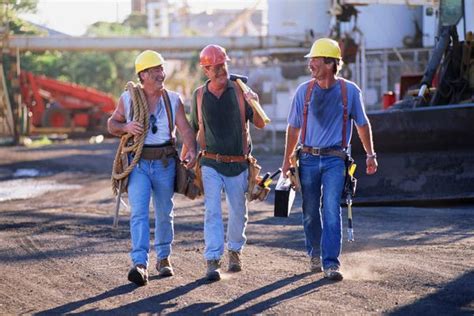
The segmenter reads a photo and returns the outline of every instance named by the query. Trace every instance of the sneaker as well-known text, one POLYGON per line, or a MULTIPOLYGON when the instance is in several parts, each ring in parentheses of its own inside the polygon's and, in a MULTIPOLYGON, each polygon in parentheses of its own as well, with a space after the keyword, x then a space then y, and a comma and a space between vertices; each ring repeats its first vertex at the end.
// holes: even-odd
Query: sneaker
POLYGON ((229 271, 236 272, 238 272, 242 270, 242 263, 240 257, 240 253, 235 251, 229 250, 229 271))
POLYGON ((207 263, 207 271, 206 276, 207 280, 212 281, 217 281, 221 279, 221 274, 220 270, 221 264, 220 260, 208 260, 207 263))
POLYGON ((322 271, 321 266, 321 262, 320 257, 311 257, 310 262, 310 271, 318 273, 322 271))
POLYGON ((174 276, 174 272, 169 259, 168 257, 166 258, 162 259, 157 262, 156 267, 157 271, 159 272, 159 276, 164 277, 174 276))
POLYGON ((343 279, 343 275, 342 274, 339 270, 339 267, 335 266, 331 267, 327 268, 329 269, 324 269, 324 277, 330 280, 335 281, 340 281, 343 279))
POLYGON ((143 286, 147 284, 148 282, 148 272, 146 266, 139 264, 141 265, 137 265, 130 270, 128 274, 128 279, 129 281, 134 283, 139 286, 143 286))

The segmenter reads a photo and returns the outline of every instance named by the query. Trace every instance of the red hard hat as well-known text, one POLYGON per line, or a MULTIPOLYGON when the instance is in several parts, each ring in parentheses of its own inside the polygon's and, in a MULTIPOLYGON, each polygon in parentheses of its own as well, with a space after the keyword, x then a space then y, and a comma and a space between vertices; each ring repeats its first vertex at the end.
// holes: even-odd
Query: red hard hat
POLYGON ((225 62, 230 60, 230 58, 228 57, 224 48, 218 45, 211 44, 211 45, 206 46, 200 53, 200 65, 203 66, 211 66, 225 63, 225 62))

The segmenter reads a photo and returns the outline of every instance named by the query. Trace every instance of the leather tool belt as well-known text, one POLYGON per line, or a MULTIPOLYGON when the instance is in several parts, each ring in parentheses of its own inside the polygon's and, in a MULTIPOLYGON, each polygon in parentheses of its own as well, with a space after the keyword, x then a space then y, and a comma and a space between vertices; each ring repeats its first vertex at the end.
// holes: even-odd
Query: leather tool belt
POLYGON ((236 156, 228 155, 224 155, 211 153, 204 151, 203 150, 202 155, 203 157, 208 158, 215 160, 219 162, 229 163, 240 162, 247 162, 248 160, 248 156, 246 155, 234 155, 236 156))
POLYGON ((303 146, 301 149, 302 152, 312 154, 310 155, 319 156, 336 156, 345 160, 346 156, 346 152, 341 149, 331 148, 321 148, 315 147, 303 146))
POLYGON ((152 146, 147 147, 147 146, 143 147, 142 153, 141 155, 141 159, 152 160, 159 160, 174 156, 176 155, 176 151, 175 147, 171 144, 167 143, 162 145, 152 146))

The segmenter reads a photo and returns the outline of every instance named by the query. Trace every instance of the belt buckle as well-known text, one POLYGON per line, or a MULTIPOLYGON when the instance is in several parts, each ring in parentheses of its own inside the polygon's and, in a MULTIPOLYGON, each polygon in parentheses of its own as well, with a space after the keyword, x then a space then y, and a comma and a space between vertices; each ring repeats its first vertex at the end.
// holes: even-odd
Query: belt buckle
POLYGON ((218 162, 222 162, 220 154, 216 154, 216 159, 214 159, 218 162))
POLYGON ((318 156, 322 153, 321 152, 320 148, 314 147, 312 147, 311 150, 311 154, 317 156, 318 156))

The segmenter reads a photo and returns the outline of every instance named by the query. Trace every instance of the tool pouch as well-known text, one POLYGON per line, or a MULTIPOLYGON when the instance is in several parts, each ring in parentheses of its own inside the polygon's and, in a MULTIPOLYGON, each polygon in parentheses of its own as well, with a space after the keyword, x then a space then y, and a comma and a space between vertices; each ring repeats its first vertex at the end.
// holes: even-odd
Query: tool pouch
POLYGON ((183 163, 179 158, 176 158, 176 170, 174 190, 175 193, 182 194, 192 200, 202 195, 202 191, 201 187, 197 184, 197 178, 193 169, 187 169, 183 163))
POLYGON ((353 167, 352 167, 354 164, 354 160, 351 156, 347 155, 345 161, 345 176, 344 189, 342 193, 342 197, 345 198, 349 195, 351 195, 351 198, 355 196, 357 184, 357 180, 354 176, 350 171, 353 167))
POLYGON ((263 178, 259 176, 261 170, 261 166, 257 164, 257 160, 252 156, 249 156, 248 159, 249 166, 248 167, 248 180, 247 199, 249 202, 255 199, 257 193, 256 188, 258 184, 262 179, 263 178))
POLYGON ((291 165, 290 169, 287 173, 287 175, 290 179, 292 185, 295 191, 300 191, 301 189, 301 184, 299 174, 299 160, 300 148, 296 148, 295 150, 290 157, 290 165, 291 165))
POLYGON ((264 187, 258 184, 262 183, 261 182, 263 178, 261 176, 257 176, 256 179, 256 183, 253 188, 249 201, 257 200, 264 201, 270 193, 271 189, 270 187, 264 187))
POLYGON ((202 174, 200 160, 202 154, 201 150, 198 154, 196 162, 194 169, 195 177, 196 175, 195 183, 196 185, 200 190, 202 194, 204 193, 204 189, 202 179, 202 174))

